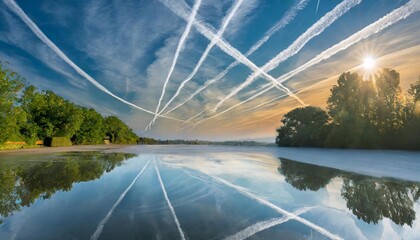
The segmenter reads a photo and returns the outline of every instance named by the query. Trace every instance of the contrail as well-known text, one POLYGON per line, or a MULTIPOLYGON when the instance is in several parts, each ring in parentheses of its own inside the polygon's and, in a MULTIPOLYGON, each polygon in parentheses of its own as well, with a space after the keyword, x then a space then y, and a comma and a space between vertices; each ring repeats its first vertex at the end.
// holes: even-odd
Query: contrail
POLYGON ((317 13, 319 8, 320 0, 318 0, 316 8, 316 15, 317 13))
MULTIPOLYGON (((217 40, 216 44, 220 49, 226 53, 251 69, 252 71, 257 72, 267 79, 275 84, 275 87, 281 89, 289 94, 289 96, 293 97, 303 105, 306 106, 306 105, 301 99, 296 96, 286 87, 281 84, 278 84, 275 78, 265 72, 251 61, 235 48, 222 38, 217 36, 213 27, 212 27, 207 24, 200 21, 194 21, 193 25, 194 25, 197 30, 210 40, 212 40, 215 36, 217 40)), ((184 1, 176 0, 160 0, 165 6, 175 14, 180 17, 187 21, 189 13, 188 7, 184 1)))
POLYGON ((203 122, 217 117, 239 106, 243 104, 256 98, 270 90, 276 86, 272 85, 269 87, 254 95, 247 99, 236 104, 221 112, 217 114, 201 120, 193 124, 193 127, 195 127, 199 124, 203 122))
MULTIPOLYGON (((238 114, 240 114, 254 110, 255 110, 273 102, 277 100, 287 96, 287 94, 283 94, 283 95, 278 96, 262 103, 256 106, 244 110, 237 113, 238 114)), ((329 81, 329 79, 327 79, 315 83, 305 87, 295 90, 294 91, 295 94, 304 92, 318 85, 327 81, 329 81)), ((181 123, 183 124, 187 124, 188 122, 186 123, 181 123)))
MULTIPOLYGON (((333 23, 352 8, 361 2, 361 0, 345 0, 339 4, 332 10, 326 14, 321 18, 301 35, 287 48, 281 52, 276 56, 268 62, 261 68, 263 72, 268 72, 276 68, 281 63, 293 56, 297 54, 310 40, 320 34, 333 23)), ((230 92, 230 93, 217 103, 213 110, 214 112, 226 101, 235 95, 240 91, 252 83, 262 74, 258 72, 254 72, 241 84, 230 92)))
POLYGON ((165 188, 159 171, 156 162, 156 160, 154 160, 154 164, 156 172, 158 176, 158 177, 164 196, 169 207, 176 224, 182 240, 185 240, 185 237, 178 219, 176 215, 175 211, 169 199, 165 188))
POLYGON ((293 213, 287 211, 279 207, 265 199, 250 192, 245 188, 240 186, 238 186, 222 178, 204 173, 203 171, 202 173, 218 182, 223 184, 234 189, 243 195, 260 203, 266 206, 291 219, 299 222, 317 231, 323 235, 328 237, 331 239, 342 239, 342 238, 317 225, 293 213))
POLYGON ((96 230, 90 239, 93 240, 95 240, 99 238, 103 230, 104 226, 107 222, 113 213, 113 212, 123 199, 127 193, 132 187, 136 181, 144 171, 150 163, 151 159, 150 159, 142 169, 132 182, 121 195, 118 199, 114 204, 103 220, 99 223, 96 230))
MULTIPOLYGON (((333 56, 339 52, 345 50, 351 46, 366 38, 370 37, 372 35, 377 33, 407 17, 416 12, 420 11, 420 0, 412 0, 389 13, 375 22, 371 24, 344 40, 324 51, 309 61, 295 69, 279 77, 277 80, 280 84, 288 80, 294 76, 302 72, 316 64, 333 56)), ((238 106, 255 98, 255 96, 251 96, 251 97, 241 102, 217 115, 217 116, 230 110, 238 106)), ((258 96, 274 88, 273 85, 257 94, 258 96)), ((200 121, 201 122, 209 119, 208 118, 200 121)), ((198 123, 194 124, 197 125, 198 123)))
MULTIPOLYGON (((285 14, 276 24, 269 29, 259 41, 253 44, 250 49, 246 52, 245 56, 248 57, 256 51, 266 42, 271 38, 271 36, 291 22, 295 17, 300 10, 304 8, 309 0, 301 0, 288 11, 285 14)), ((234 61, 224 70, 210 80, 205 82, 205 84, 199 88, 184 101, 168 111, 164 115, 168 114, 187 103, 189 101, 195 96, 199 93, 204 90, 212 84, 220 80, 232 69, 241 63, 238 61, 234 61)))
MULTIPOLYGON (((259 222, 252 225, 246 228, 235 234, 225 238, 225 240, 235 240, 242 239, 240 240, 246 239, 258 233, 274 226, 279 225, 290 220, 290 216, 284 216, 286 217, 279 218, 275 218, 268 220, 259 222)), ((299 209, 292 213, 297 216, 298 216, 314 208, 315 207, 304 207, 300 209, 299 209)))
MULTIPOLYGON (((138 106, 121 98, 117 96, 111 92, 83 70, 71 60, 55 45, 25 13, 14 0, 4 0, 5 5, 17 15, 31 30, 38 38, 52 50, 65 62, 71 67, 80 75, 90 82, 96 87, 100 90, 104 92, 114 98, 132 107, 153 115, 156 113, 138 106)), ((166 116, 161 117, 181 122, 185 121, 170 117, 166 116)))
MULTIPOLYGON (((198 10, 201 4, 201 0, 196 0, 193 7, 191 14, 188 20, 187 25, 178 43, 174 57, 169 71, 163 86, 160 98, 158 102, 158 104, 156 108, 153 120, 151 122, 154 122, 157 116, 161 103, 162 100, 165 94, 166 88, 170 78, 173 72, 178 59, 179 55, 183 48, 185 42, 189 34, 194 20, 198 10)), ((146 128, 146 130, 150 128, 150 123, 149 124, 146 128)))
MULTIPOLYGON (((182 89, 195 75, 207 57, 209 53, 213 47, 216 43, 221 38, 230 22, 243 2, 243 0, 237 0, 236 2, 230 10, 222 22, 222 25, 215 37, 213 37, 211 41, 206 48, 198 62, 191 73, 189 75, 180 85, 173 96, 165 105, 159 112, 160 115, 172 102, 179 94, 182 89)), ((194 13, 194 9, 193 8, 194 17, 188 22, 189 26, 190 29, 191 27, 193 19, 194 20, 197 9, 194 13)), ((151 126, 155 121, 157 117, 157 115, 155 115, 155 116, 151 121, 149 124, 151 126)), ((160 101, 159 103, 158 107, 159 105, 160 107, 160 101)))

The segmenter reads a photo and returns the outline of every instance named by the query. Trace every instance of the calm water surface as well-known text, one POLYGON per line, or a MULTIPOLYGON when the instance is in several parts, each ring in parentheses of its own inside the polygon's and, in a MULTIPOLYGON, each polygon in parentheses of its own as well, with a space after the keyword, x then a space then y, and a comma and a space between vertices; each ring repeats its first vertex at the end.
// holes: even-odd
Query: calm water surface
POLYGON ((309 149, 298 150, 258 147, 254 148, 234 147, 155 146, 147 147, 137 146, 122 150, 118 153, 106 152, 63 153, 59 154, 0 156, 0 239, 420 239, 420 172, 420 154, 411 152, 355 151, 337 150, 330 151, 309 149))

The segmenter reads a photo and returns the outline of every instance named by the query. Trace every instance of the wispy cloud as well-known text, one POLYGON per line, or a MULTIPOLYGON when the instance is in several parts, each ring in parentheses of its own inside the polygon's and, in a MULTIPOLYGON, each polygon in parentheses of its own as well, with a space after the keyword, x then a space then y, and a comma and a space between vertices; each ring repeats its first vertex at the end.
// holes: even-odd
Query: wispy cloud
MULTIPOLYGON (((83 70, 71 60, 42 32, 39 28, 26 14, 17 4, 14 0, 4 0, 4 2, 16 15, 20 17, 23 22, 27 25, 36 36, 50 48, 65 62, 70 66, 79 74, 91 83, 100 90, 114 98, 130 106, 145 112, 152 114, 154 114, 152 111, 145 109, 123 99, 117 96, 111 92, 83 70)), ((174 118, 166 116, 162 117, 182 122, 185 121, 174 118)))

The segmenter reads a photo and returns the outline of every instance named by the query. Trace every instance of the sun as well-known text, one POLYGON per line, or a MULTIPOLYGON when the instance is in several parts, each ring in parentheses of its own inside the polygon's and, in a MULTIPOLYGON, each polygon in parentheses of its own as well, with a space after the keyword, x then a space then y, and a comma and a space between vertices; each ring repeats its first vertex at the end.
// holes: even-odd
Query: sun
POLYGON ((376 64, 375 59, 371 57, 366 57, 365 59, 364 57, 363 63, 362 65, 365 70, 370 71, 374 69, 376 64))

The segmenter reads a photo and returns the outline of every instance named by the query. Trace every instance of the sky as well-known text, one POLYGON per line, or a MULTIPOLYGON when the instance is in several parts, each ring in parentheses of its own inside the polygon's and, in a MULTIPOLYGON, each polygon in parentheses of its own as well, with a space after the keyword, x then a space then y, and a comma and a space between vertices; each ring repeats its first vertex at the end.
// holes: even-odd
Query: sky
POLYGON ((79 105, 95 109, 105 116, 116 115, 128 124, 138 135, 166 139, 246 140, 273 141, 282 116, 293 108, 309 105, 325 108, 327 98, 339 75, 346 71, 363 72, 363 60, 368 57, 374 58, 376 68, 392 68, 400 73, 402 90, 406 90, 420 76, 420 0, 163 0, 129 0, 125 1, 99 0, 86 1, 80 0, 19 0, 0 0, 0 60, 9 63, 9 68, 18 72, 31 84, 42 90, 50 90, 79 105))

